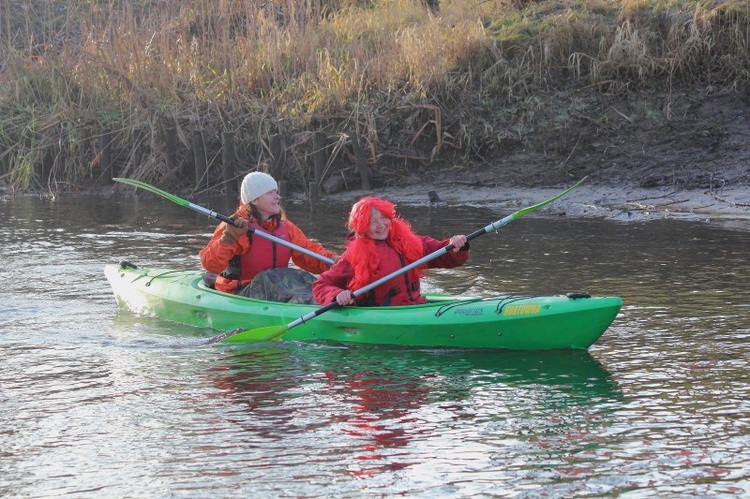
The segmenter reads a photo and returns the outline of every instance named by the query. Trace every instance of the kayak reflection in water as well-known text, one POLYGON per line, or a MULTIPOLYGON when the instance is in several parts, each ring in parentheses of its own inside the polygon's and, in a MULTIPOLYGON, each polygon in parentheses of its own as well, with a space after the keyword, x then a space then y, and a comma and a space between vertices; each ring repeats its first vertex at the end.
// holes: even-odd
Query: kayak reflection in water
POLYGON ((426 299, 420 293, 420 279, 424 268, 453 268, 464 264, 471 253, 466 235, 456 235, 441 241, 428 236, 415 235, 408 222, 396 214, 394 203, 375 197, 364 197, 352 206, 346 226, 352 231, 347 248, 336 264, 322 274, 313 285, 313 296, 320 305, 327 305, 335 300, 341 306, 357 304, 363 306, 413 305, 425 303, 426 299), (393 278, 355 299, 353 292, 412 263, 448 245, 453 245, 454 250, 393 278))

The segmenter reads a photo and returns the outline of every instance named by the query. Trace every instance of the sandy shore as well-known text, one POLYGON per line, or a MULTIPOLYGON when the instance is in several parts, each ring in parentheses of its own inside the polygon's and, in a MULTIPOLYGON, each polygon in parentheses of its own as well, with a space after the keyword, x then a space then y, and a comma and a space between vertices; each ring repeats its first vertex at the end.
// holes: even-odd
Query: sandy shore
MULTIPOLYGON (((584 183, 564 197, 543 208, 539 211, 562 216, 603 218, 627 221, 670 218, 675 219, 709 221, 719 219, 750 221, 750 186, 730 186, 714 192, 702 190, 677 190, 666 188, 649 189, 634 187, 602 186, 584 183)), ((355 200, 364 195, 376 195, 401 204, 427 204, 431 202, 429 192, 433 190, 444 204, 479 205, 513 209, 528 206, 552 197, 570 185, 540 188, 473 187, 458 185, 445 180, 432 183, 378 189, 374 192, 350 191, 325 196, 326 199, 344 201, 355 200)))

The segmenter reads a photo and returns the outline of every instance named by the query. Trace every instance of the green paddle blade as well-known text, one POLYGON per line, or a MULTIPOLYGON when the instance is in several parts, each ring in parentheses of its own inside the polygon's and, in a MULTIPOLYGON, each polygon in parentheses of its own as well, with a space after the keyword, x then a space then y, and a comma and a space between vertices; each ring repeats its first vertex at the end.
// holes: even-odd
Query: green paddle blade
POLYGON ((288 325, 284 325, 280 326, 270 326, 246 330, 226 337, 220 340, 223 343, 244 343, 268 341, 273 341, 277 340, 289 329, 288 325))
POLYGON ((188 201, 141 181, 124 178, 114 178, 112 180, 146 190, 170 200, 179 205, 186 206, 190 206, 188 201))
POLYGON ((512 215, 514 219, 520 218, 521 217, 544 206, 549 204, 564 196, 577 187, 586 180, 589 176, 585 176, 577 182, 572 186, 562 192, 547 200, 536 204, 532 206, 527 207, 517 211, 512 215))

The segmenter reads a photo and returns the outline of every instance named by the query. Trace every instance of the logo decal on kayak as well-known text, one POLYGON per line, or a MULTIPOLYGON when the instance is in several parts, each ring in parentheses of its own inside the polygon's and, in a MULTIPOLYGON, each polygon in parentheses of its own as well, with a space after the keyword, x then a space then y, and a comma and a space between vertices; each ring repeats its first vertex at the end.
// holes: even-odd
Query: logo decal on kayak
POLYGON ((483 315, 485 309, 478 307, 472 308, 460 308, 456 309, 454 313, 457 315, 461 315, 474 316, 483 315))
POLYGON ((521 304, 517 305, 509 305, 503 308, 503 315, 507 316, 526 315, 535 315, 539 313, 541 308, 541 304, 521 304))

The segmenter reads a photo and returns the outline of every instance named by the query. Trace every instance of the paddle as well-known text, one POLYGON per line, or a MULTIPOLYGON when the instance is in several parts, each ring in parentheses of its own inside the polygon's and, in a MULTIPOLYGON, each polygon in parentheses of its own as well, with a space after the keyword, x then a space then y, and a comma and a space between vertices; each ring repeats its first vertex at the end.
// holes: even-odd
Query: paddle
MULTIPOLYGON (((228 224, 235 225, 234 221, 230 218, 224 215, 220 214, 159 189, 149 184, 137 180, 122 178, 113 178, 115 181, 147 190, 170 200, 179 205, 184 206, 198 212, 209 216, 215 218, 228 224)), ((292 249, 317 259, 326 263, 330 266, 335 262, 331 259, 285 240, 279 238, 270 234, 248 227, 248 231, 259 236, 292 249)))
MULTIPOLYGON (((247 330, 236 330, 225 333, 212 339, 210 343, 224 342, 233 343, 241 343, 259 341, 270 341, 278 339, 287 331, 339 306, 336 300, 283 326, 269 326, 247 330)), ((467 242, 486 234, 497 230, 508 223, 551 203, 565 195, 585 181, 586 176, 571 187, 547 200, 517 211, 472 233, 467 236, 467 242)), ((450 244, 411 263, 394 272, 379 279, 353 292, 354 297, 359 296, 396 277, 445 254, 455 248, 450 244)))

